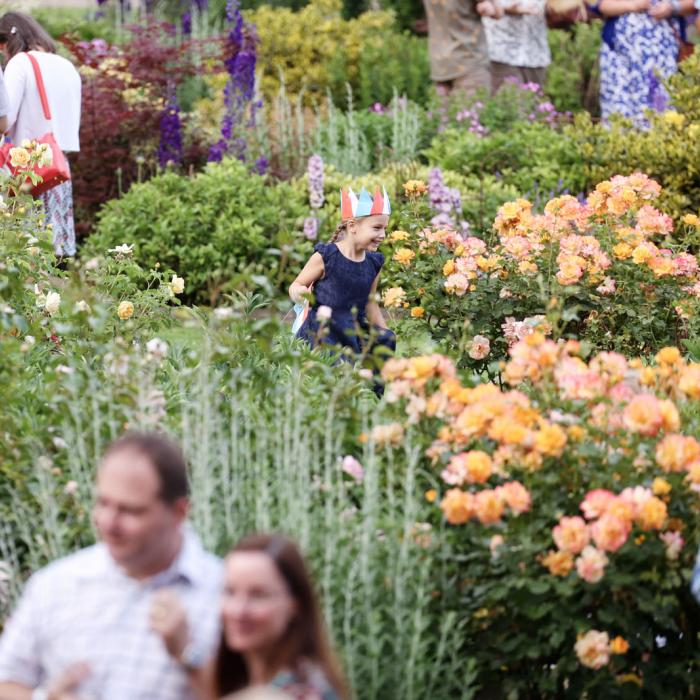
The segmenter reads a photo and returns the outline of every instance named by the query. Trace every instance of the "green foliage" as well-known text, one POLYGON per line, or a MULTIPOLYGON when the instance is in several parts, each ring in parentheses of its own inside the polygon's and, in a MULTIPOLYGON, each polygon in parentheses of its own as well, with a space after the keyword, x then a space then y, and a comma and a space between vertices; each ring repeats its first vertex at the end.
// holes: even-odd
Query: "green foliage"
POLYGON ((627 174, 636 171, 647 173, 665 188, 660 198, 661 207, 676 219, 688 212, 700 212, 700 171, 697 166, 700 159, 700 111, 697 106, 700 93, 700 55, 696 54, 680 64, 679 73, 668 81, 674 112, 650 113, 648 129, 640 130, 622 118, 612 119, 609 125, 595 124, 587 114, 578 115, 569 132, 574 147, 584 159, 586 179, 589 185, 618 173, 627 174))
POLYGON ((336 102, 344 100, 348 83, 360 100, 360 107, 365 108, 377 101, 389 102, 394 90, 414 100, 424 100, 430 85, 427 52, 424 41, 397 30, 393 13, 386 11, 366 12, 350 20, 342 19, 340 0, 314 0, 298 12, 285 8, 262 7, 246 14, 247 20, 256 25, 259 37, 258 68, 261 72, 261 91, 271 101, 277 93, 282 77, 291 96, 303 93, 305 103, 310 106, 323 100, 329 88, 336 102))
POLYGON ((185 277, 187 297, 214 303, 223 292, 270 284, 272 289, 282 287, 296 271, 299 261, 311 250, 297 245, 302 218, 305 212, 304 203, 291 186, 283 183, 271 188, 266 178, 250 173, 244 164, 232 159, 218 164, 211 164, 201 173, 193 177, 167 173, 135 186, 122 199, 110 201, 102 211, 96 231, 86 242, 83 257, 102 254, 109 248, 125 243, 135 245, 135 259, 148 267, 160 266, 177 270, 185 277))
POLYGON ((557 131, 544 124, 519 121, 512 124, 511 130, 495 132, 483 137, 473 133, 464 128, 451 128, 436 136, 426 154, 430 163, 466 176, 482 176, 488 173, 502 180, 505 186, 514 188, 525 196, 545 198, 564 192, 579 193, 584 187, 584 163, 570 134, 557 131))
MULTIPOLYGON (((413 440, 422 439, 432 459, 421 487, 434 489, 433 497, 450 524, 444 533, 445 565, 455 578, 454 594, 467 627, 463 654, 477 659, 478 681, 487 698, 694 698, 698 692, 700 610, 687 589, 700 538, 697 495, 682 467, 670 468, 658 455, 657 444, 671 432, 698 435, 697 401, 676 391, 681 365, 654 367, 659 383, 644 387, 622 357, 602 354, 587 362, 541 336, 520 342, 512 364, 525 361, 529 380, 509 379, 510 387, 485 386, 455 375, 448 358, 435 356, 393 360, 384 370, 396 422, 411 430, 413 440), (553 529, 562 516, 582 516, 581 504, 591 490, 607 489, 613 496, 652 498, 657 515, 652 521, 640 517, 636 508, 629 510, 626 536, 614 543, 597 532, 597 514, 586 513, 588 523, 579 521, 593 552, 605 550, 606 562, 598 577, 587 575, 578 557, 583 545, 569 552, 553 538, 553 529), (682 419, 658 432, 620 420, 625 399, 613 398, 613 389, 654 401, 648 391, 678 407, 682 419), (587 668, 574 650, 578 637, 593 629, 624 638, 630 646, 626 653, 613 653, 601 659, 599 669, 587 668), (523 484, 530 498, 510 500, 505 483, 523 484), (567 567, 550 569, 545 557, 559 548, 567 567), (670 553, 661 538, 662 533, 685 540, 680 549, 670 553), (468 458, 487 460, 488 471, 471 472, 468 458)), ((442 520, 437 506, 430 522, 435 526, 442 520)))
POLYGON ((548 202, 544 216, 534 216, 526 199, 508 203, 502 206, 491 230, 485 230, 481 238, 461 239, 452 232, 438 231, 428 225, 431 213, 425 200, 411 200, 406 208, 397 208, 392 224, 405 233, 389 236, 382 286, 400 288, 406 293, 396 308, 419 307, 421 316, 406 318, 400 313, 398 336, 425 333, 459 364, 495 375, 513 340, 538 327, 555 336, 586 341, 598 350, 615 350, 631 355, 650 353, 662 345, 677 345, 697 335, 700 322, 697 263, 687 248, 697 239, 697 227, 688 225, 685 237, 674 241, 667 236, 674 222, 647 204, 659 187, 646 184, 642 175, 635 186, 645 193, 639 196, 628 186, 629 202, 615 199, 626 182, 601 183, 600 190, 589 196, 591 206, 604 190, 617 192, 610 201, 617 214, 611 215, 604 196, 593 211, 584 209, 571 195, 548 202), (470 355, 475 336, 482 336, 490 341, 490 352, 481 358, 470 355), (410 251, 402 260, 400 248, 410 251))
POLYGON ((598 63, 598 55, 601 39, 601 28, 598 22, 588 23, 577 23, 569 30, 550 30, 548 36, 553 60, 547 70, 545 91, 559 111, 579 112, 584 109, 595 115, 599 114, 598 94, 599 90, 598 63))

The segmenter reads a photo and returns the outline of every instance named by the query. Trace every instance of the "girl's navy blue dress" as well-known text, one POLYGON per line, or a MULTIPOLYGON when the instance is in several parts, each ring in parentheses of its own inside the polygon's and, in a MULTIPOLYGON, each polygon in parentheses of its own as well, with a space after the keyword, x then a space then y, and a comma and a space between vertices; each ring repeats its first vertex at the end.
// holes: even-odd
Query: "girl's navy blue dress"
POLYGON ((395 334, 390 330, 377 327, 371 328, 365 313, 372 285, 384 263, 384 256, 377 252, 366 252, 364 261, 356 262, 345 257, 334 243, 315 245, 314 250, 322 256, 324 264, 324 276, 314 284, 315 302, 297 335, 313 346, 320 342, 325 345, 349 347, 356 354, 368 353, 379 345, 394 351, 396 346, 395 334), (320 325, 316 317, 318 308, 323 305, 330 307, 332 311, 331 319, 326 324, 326 333, 319 338, 320 325), (370 332, 373 338, 370 345, 370 332))

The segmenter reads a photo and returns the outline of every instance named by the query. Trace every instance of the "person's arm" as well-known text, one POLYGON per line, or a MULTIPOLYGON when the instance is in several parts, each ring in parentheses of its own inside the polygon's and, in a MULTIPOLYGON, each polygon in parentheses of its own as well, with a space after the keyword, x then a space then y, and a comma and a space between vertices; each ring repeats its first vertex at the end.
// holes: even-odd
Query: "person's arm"
POLYGON ((190 687, 199 700, 212 700, 214 696, 213 691, 213 661, 200 658, 195 666, 191 666, 188 657, 188 651, 193 640, 185 608, 175 593, 167 589, 161 589, 154 594, 149 613, 149 622, 151 629, 160 636, 169 655, 180 665, 186 673, 190 687))
POLYGON ((8 100, 7 123, 6 130, 12 129, 16 123, 20 107, 25 96, 25 92, 27 87, 27 75, 21 63, 22 58, 28 63, 26 57, 14 57, 8 63, 5 69, 4 75, 5 87, 7 92, 8 100))
MULTIPOLYGON (((77 696, 72 692, 78 689, 80 684, 90 673, 89 665, 80 663, 72 665, 54 681, 42 688, 46 700, 77 700, 77 696)), ((9 682, 0 684, 0 700, 31 700, 37 688, 30 688, 19 683, 9 682)))
POLYGON ((678 17, 694 12, 694 0, 663 0, 663 1, 650 7, 648 15, 657 20, 664 20, 673 16, 678 17))
POLYGON ((650 6, 650 0, 601 0, 596 9, 599 13, 605 17, 614 17, 626 14, 640 12, 644 12, 648 10, 650 6))
POLYGON ((292 283, 289 288, 289 296, 295 304, 303 301, 303 295, 310 293, 312 285, 324 275, 324 266, 323 259, 320 253, 315 252, 308 261, 297 277, 292 283))
POLYGON ((370 323, 383 329, 387 329, 387 325, 378 302, 376 300, 379 277, 379 273, 375 278, 371 288, 368 302, 365 310, 367 318, 370 323))

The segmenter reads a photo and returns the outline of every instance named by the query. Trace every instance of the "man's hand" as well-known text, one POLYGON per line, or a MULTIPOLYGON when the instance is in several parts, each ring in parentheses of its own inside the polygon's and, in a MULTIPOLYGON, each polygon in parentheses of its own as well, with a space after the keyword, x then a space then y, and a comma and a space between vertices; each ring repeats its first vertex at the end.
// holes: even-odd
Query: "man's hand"
POLYGON ((47 688, 47 694, 48 700, 79 700, 79 696, 74 693, 74 692, 80 684, 90 673, 90 666, 86 663, 77 663, 69 667, 63 674, 49 684, 47 688))
POLYGON ((151 629, 160 635, 170 656, 179 661, 183 652, 189 642, 189 629, 185 608, 172 590, 163 589, 154 594, 149 614, 149 620, 151 629))

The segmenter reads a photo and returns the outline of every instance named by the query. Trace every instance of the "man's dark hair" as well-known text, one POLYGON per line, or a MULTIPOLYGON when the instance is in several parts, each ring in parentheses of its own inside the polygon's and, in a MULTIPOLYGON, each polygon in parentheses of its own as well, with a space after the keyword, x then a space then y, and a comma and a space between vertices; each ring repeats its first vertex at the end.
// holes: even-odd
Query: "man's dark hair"
POLYGON ((129 432, 111 444, 105 454, 105 458, 118 452, 125 451, 130 451, 138 453, 146 457, 152 464, 159 478, 161 486, 159 495, 162 500, 169 504, 174 504, 178 499, 189 497, 189 486, 186 462, 181 449, 177 444, 165 435, 157 433, 151 433, 129 432))

